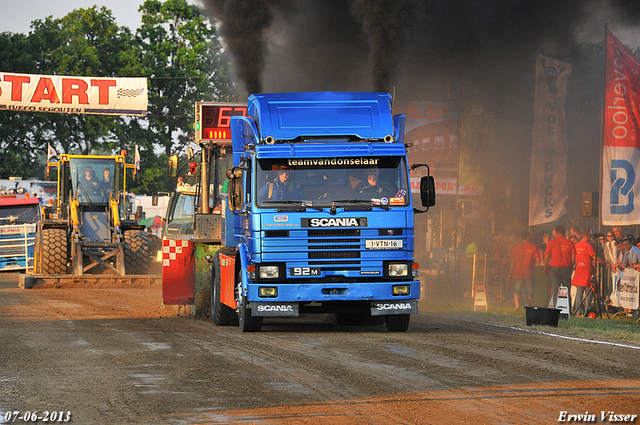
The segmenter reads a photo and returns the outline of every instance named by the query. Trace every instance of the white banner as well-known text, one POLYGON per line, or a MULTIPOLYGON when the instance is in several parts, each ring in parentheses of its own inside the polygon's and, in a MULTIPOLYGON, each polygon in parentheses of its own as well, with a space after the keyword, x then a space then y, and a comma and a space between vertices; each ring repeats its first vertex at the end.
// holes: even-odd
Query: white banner
POLYGON ((620 271, 614 275, 615 282, 613 291, 610 297, 613 306, 634 310, 640 307, 638 295, 640 278, 640 273, 632 268, 627 268, 622 271, 620 271))
POLYGON ((147 112, 147 78, 125 78, 79 77, 6 73, 0 73, 0 110, 24 112, 67 113, 81 114, 126 115, 144 116, 147 112))
POLYGON ((529 222, 530 226, 548 223, 555 221, 567 212, 564 204, 568 198, 567 185, 567 149, 565 112, 566 86, 571 70, 571 64, 538 55, 536 59, 536 82, 534 124, 530 183, 529 222))

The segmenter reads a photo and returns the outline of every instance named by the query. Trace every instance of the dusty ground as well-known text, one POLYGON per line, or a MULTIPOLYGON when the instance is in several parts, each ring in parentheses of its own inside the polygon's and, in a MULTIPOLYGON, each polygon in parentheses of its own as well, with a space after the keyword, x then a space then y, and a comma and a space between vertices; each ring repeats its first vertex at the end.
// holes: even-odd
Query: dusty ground
POLYGON ((640 347, 584 342, 473 322, 453 314, 423 312, 413 317, 408 333, 388 333, 384 327, 339 327, 331 317, 307 316, 297 320, 267 320, 261 334, 242 334, 234 327, 217 327, 209 321, 176 316, 181 313, 161 304, 161 288, 70 290, 57 289, 19 290, 16 276, 3 275, 0 284, 0 424, 6 411, 70 411, 73 424, 129 423, 202 424, 206 423, 315 424, 388 424, 459 423, 538 424, 557 423, 562 414, 594 414, 600 422, 601 411, 632 415, 640 414, 640 347))

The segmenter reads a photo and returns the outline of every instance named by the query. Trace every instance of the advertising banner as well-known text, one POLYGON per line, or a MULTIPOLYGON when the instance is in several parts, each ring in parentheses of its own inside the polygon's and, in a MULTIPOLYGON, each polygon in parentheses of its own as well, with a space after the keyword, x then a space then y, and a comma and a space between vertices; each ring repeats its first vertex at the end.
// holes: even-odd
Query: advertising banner
POLYGON ((120 78, 82 77, 5 73, 0 73, 0 110, 6 110, 20 112, 66 113, 81 114, 122 115, 144 116, 147 112, 148 95, 146 78, 120 78))
POLYGON ((636 104, 640 83, 640 60, 627 49, 611 32, 607 31, 604 105, 603 118, 602 197, 601 201, 602 223, 606 225, 627 225, 640 224, 640 186, 636 182, 640 157, 640 141, 638 140, 640 112, 636 104))
POLYGON ((610 297, 613 306, 634 310, 640 306, 638 295, 639 284, 640 280, 640 273, 632 268, 627 268, 614 275, 615 284, 614 285, 614 289, 610 297))
POLYGON ((553 222, 567 213, 565 203, 568 198, 567 183, 567 163, 568 151, 566 135, 565 105, 566 101, 566 88, 571 70, 571 64, 538 55, 536 59, 536 79, 535 102, 529 206, 529 225, 533 226, 553 222))

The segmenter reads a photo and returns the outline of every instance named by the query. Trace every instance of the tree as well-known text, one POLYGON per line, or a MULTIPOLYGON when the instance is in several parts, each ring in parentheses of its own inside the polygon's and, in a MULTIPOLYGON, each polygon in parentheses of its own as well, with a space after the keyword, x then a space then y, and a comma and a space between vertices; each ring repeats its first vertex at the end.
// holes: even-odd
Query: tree
POLYGON ((209 100, 232 100, 230 95, 231 87, 224 73, 225 67, 215 29, 204 15, 200 8, 189 4, 184 0, 148 0, 141 6, 142 18, 142 25, 138 30, 136 39, 142 54, 141 60, 145 74, 150 78, 149 93, 149 129, 157 134, 157 140, 167 155, 179 149, 174 145, 174 136, 180 145, 185 146, 188 142, 192 130, 194 105, 196 101, 209 100))

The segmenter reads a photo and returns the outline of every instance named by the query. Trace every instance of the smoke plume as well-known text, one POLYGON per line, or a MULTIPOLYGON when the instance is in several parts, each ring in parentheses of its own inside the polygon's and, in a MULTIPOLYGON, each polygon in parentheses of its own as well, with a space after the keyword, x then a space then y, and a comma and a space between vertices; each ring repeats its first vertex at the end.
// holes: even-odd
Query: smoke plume
POLYGON ((274 10, 286 11, 289 6, 289 0, 203 0, 206 9, 212 13, 214 18, 219 24, 221 35, 226 46, 232 55, 237 69, 238 78, 244 83, 246 90, 250 93, 258 93, 262 92, 261 78, 264 67, 267 50, 267 40, 265 33, 273 19, 274 10))
POLYGON ((369 45, 370 53, 370 65, 372 69, 373 87, 374 91, 391 91, 391 83, 393 74, 405 40, 405 35, 410 27, 409 19, 412 5, 409 0, 354 0, 352 4, 352 12, 354 16, 361 25, 369 45))

